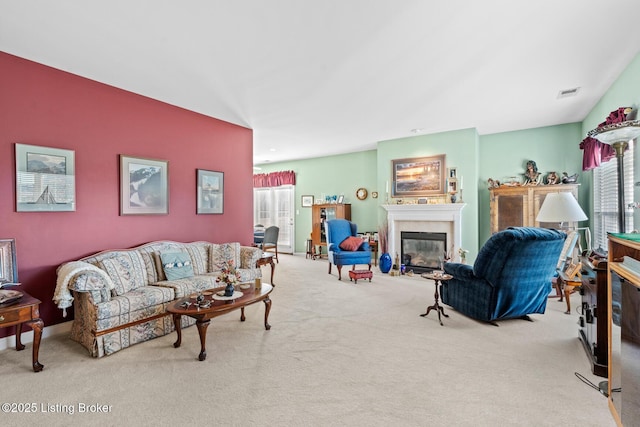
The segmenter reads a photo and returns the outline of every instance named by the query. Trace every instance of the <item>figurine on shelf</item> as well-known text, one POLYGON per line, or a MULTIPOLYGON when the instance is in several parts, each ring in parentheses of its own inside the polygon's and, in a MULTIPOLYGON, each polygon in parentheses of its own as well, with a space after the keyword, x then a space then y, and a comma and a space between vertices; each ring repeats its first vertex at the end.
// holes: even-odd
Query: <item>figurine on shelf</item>
POLYGON ((550 172, 549 172, 546 178, 546 184, 548 185, 552 185, 559 184, 560 182, 560 178, 556 172, 554 171, 550 172))
POLYGON ((500 182, 499 180, 495 180, 491 178, 489 178, 487 182, 488 182, 488 189, 490 190, 494 188, 498 188, 500 186, 500 182))
POLYGON ((577 182, 578 174, 576 173, 570 176, 568 176, 567 172, 563 172, 562 183, 565 184, 570 184, 575 183, 577 182))
POLYGON ((532 160, 528 160, 526 166, 526 170, 524 174, 525 179, 524 182, 525 185, 530 185, 534 186, 539 184, 541 179, 541 174, 538 170, 536 162, 532 160))

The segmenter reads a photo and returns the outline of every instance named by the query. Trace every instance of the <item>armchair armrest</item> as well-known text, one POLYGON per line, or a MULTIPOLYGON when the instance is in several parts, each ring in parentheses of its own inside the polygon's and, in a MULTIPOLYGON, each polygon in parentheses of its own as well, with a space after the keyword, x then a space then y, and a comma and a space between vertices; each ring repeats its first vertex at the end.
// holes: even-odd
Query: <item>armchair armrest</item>
POLYGON ((52 299, 63 312, 66 317, 66 308, 70 307, 73 301, 70 291, 83 292, 88 292, 92 294, 95 304, 109 300, 111 290, 115 288, 114 283, 105 271, 89 263, 81 261, 73 261, 60 265, 57 270, 57 277, 56 288, 52 299))
POLYGON ((475 278, 473 271, 473 267, 469 265, 460 263, 453 263, 449 262, 444 264, 444 269, 445 273, 452 275, 455 279, 464 280, 471 280, 475 278))

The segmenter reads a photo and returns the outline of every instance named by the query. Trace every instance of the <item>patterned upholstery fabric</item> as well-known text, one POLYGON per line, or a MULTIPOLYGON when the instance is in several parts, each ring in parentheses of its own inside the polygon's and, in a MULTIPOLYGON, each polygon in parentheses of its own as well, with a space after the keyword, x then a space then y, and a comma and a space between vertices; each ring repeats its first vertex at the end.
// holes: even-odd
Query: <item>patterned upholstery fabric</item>
POLYGON ((445 272, 452 275, 453 279, 442 282, 441 289, 442 302, 475 319, 486 321, 521 317, 533 313, 545 313, 547 298, 551 290, 551 282, 566 237, 565 233, 556 230, 528 227, 514 227, 494 234, 481 249, 473 266, 455 263, 445 263, 444 268, 445 272))
POLYGON ((210 244, 210 259, 209 272, 216 272, 221 270, 226 263, 232 262, 235 267, 240 267, 240 246, 238 242, 234 243, 214 244, 210 244))
MULTIPOLYGON (((134 344, 168 334, 174 330, 172 316, 166 315, 166 307, 172 301, 202 290, 220 287, 216 282, 219 269, 211 269, 224 260, 233 260, 244 282, 261 277, 261 271, 255 264, 262 254, 260 248, 241 246, 238 242, 219 244, 204 241, 187 243, 168 241, 155 241, 130 249, 107 250, 80 259, 106 271, 118 288, 112 295, 104 280, 97 274, 89 272, 75 275, 69 282, 68 288, 73 295, 74 319, 70 337, 84 346, 94 358, 108 355, 134 344), (188 278, 168 281, 163 273, 159 255, 163 252, 171 252, 186 251, 191 259, 195 276, 188 278), (109 334, 103 332, 113 329, 109 334), (155 316, 160 317, 146 321, 155 316)), ((193 325, 195 320, 184 316, 182 320, 182 327, 193 325)))
POLYGON ((157 282, 155 285, 159 287, 166 287, 172 289, 176 299, 184 297, 199 291, 220 287, 216 282, 217 275, 211 275, 199 275, 184 279, 157 282))
POLYGON ((206 242, 195 242, 197 243, 185 244, 184 248, 189 254, 192 260, 194 272, 195 276, 196 275, 204 274, 208 272, 209 262, 209 250, 210 244, 206 242))
POLYGON ((129 251, 120 253, 113 257, 100 261, 100 267, 107 272, 115 285, 114 294, 121 295, 147 284, 147 272, 141 255, 135 251, 129 251))

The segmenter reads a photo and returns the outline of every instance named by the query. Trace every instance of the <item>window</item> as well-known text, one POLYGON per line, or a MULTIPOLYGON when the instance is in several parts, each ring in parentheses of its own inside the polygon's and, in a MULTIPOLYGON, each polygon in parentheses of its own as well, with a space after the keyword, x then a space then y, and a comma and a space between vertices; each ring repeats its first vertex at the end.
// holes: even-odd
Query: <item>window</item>
POLYGON ((634 228, 633 219, 633 208, 629 208, 628 204, 633 201, 634 165, 634 140, 629 142, 629 147, 624 156, 624 174, 625 226, 625 230, 618 230, 617 214, 618 210, 618 195, 617 172, 618 159, 616 158, 602 164, 594 170, 593 194, 594 198, 594 216, 591 223, 594 231, 594 237, 593 248, 599 248, 607 250, 607 232, 624 232, 634 228))

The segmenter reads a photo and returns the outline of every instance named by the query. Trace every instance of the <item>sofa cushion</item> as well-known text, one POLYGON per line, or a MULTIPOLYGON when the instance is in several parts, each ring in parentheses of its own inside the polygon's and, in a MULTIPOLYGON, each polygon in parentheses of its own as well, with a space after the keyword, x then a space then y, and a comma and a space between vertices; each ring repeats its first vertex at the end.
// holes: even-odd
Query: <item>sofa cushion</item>
POLYGON ((115 287, 113 291, 115 295, 122 295, 134 289, 147 285, 147 271, 143 260, 140 254, 136 251, 122 251, 109 258, 106 258, 100 261, 101 268, 105 270, 114 283, 115 287))
POLYGON ((110 323, 102 324, 97 328, 100 330, 148 317, 145 311, 151 310, 154 315, 158 308, 164 308, 163 304, 170 302, 175 299, 175 294, 172 288, 161 287, 157 286, 144 286, 133 290, 124 295, 115 297, 108 301, 96 305, 96 314, 97 320, 110 319, 110 323))
POLYGON ((210 244, 206 242, 196 242, 192 243, 184 244, 184 249, 188 252, 191 258, 193 270, 195 275, 204 274, 208 272, 209 262, 209 248, 210 244))
POLYGON ((216 272, 221 271, 223 267, 230 263, 237 267, 240 267, 240 244, 236 242, 232 243, 228 243, 218 244, 212 243, 209 248, 210 254, 210 263, 208 272, 216 272))
POLYGON ((339 246, 342 249, 348 251, 356 251, 362 245, 363 241, 363 239, 358 237, 353 236, 349 236, 340 243, 339 246))
POLYGON ((176 299, 191 295, 196 292, 211 289, 222 286, 216 282, 218 274, 216 273, 208 273, 204 275, 198 275, 185 279, 180 279, 168 281, 163 281, 155 283, 154 285, 160 287, 172 288, 176 299))
POLYGON ((188 278, 194 276, 194 271, 190 255, 186 252, 163 252, 159 255, 162 261, 162 267, 167 280, 174 280, 188 278))

